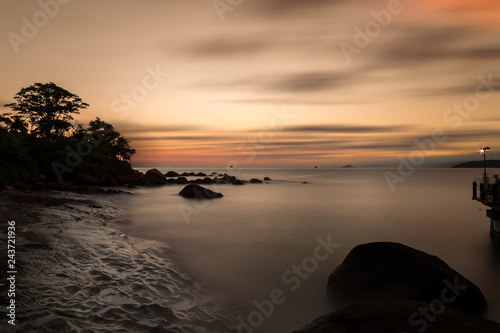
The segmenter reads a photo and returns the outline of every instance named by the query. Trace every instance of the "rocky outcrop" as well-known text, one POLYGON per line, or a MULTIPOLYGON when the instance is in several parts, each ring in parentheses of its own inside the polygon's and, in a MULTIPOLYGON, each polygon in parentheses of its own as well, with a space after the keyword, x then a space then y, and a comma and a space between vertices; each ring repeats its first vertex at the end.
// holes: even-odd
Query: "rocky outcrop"
POLYGON ((177 172, 173 171, 168 171, 165 175, 165 177, 177 177, 180 175, 177 172))
POLYGON ((456 291, 460 294, 445 305, 473 314, 481 314, 486 310, 487 302, 479 288, 470 281, 451 268, 439 258, 401 244, 385 242, 364 244, 355 247, 329 277, 327 291, 331 299, 338 304, 343 305, 353 302, 378 299, 378 300, 391 299, 416 300, 428 303, 436 299, 447 297, 447 301, 451 299, 450 293, 456 291))
POLYGON ((163 185, 167 184, 167 181, 164 175, 157 169, 149 169, 144 176, 144 182, 146 186, 154 186, 163 185))
POLYGON ((185 197, 185 198, 196 199, 210 199, 221 198, 224 196, 220 193, 214 192, 209 189, 208 189, 196 184, 190 184, 186 186, 179 193, 179 195, 185 197))
POLYGON ((98 181, 92 176, 88 174, 78 174, 75 179, 75 183, 79 185, 92 186, 94 186, 98 184, 98 181))
POLYGON ((428 303, 410 300, 383 300, 354 303, 317 319, 293 333, 370 333, 393 332, 458 333, 500 333, 500 324, 471 315, 452 308, 442 306, 440 302, 428 303))

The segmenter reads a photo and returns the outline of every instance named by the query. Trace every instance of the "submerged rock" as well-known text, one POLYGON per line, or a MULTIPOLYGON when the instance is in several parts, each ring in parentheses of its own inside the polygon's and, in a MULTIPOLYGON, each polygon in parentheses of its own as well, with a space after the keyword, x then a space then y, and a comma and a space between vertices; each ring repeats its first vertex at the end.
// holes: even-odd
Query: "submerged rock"
POLYGON ((500 332, 500 324, 492 321, 483 319, 436 303, 432 304, 410 300, 383 300, 354 303, 317 319, 293 333, 361 333, 402 332, 449 333, 495 333, 500 332))
POLYGON ((368 300, 402 299, 423 301, 428 303, 436 299, 442 299, 446 305, 472 314, 480 314, 484 312, 487 306, 487 302, 479 288, 470 281, 451 268, 443 261, 437 257, 398 243, 383 242, 358 245, 347 256, 341 265, 337 267, 329 277, 327 291, 331 299, 337 303, 343 305, 353 302, 368 300))
POLYGON ((186 198, 197 199, 209 199, 220 198, 224 196, 220 193, 214 192, 209 189, 203 187, 199 185, 194 184, 190 184, 186 186, 178 194, 186 198))
POLYGON ((250 180, 249 183, 260 184, 264 183, 262 182, 264 181, 254 178, 250 180))
POLYGON ((230 183, 233 185, 244 185, 245 183, 244 181, 237 179, 236 179, 230 183))

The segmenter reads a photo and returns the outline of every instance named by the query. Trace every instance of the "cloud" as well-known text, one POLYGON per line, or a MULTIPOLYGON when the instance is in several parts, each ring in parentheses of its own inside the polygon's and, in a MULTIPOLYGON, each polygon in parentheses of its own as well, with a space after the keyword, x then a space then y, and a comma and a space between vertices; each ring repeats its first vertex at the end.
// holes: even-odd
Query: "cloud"
POLYGON ((282 131, 291 132, 296 132, 319 133, 359 133, 395 133, 407 131, 410 128, 415 128, 408 125, 377 126, 369 126, 347 125, 314 125, 310 126, 300 126, 288 127, 282 131))
POLYGON ((340 86, 351 80, 352 78, 342 73, 322 72, 307 72, 304 73, 284 75, 276 79, 271 79, 270 82, 264 85, 263 89, 267 90, 271 90, 279 92, 290 92, 294 93, 318 91, 329 89, 340 86))
POLYGON ((203 129, 205 127, 194 125, 165 125, 145 124, 139 125, 131 123, 122 123, 115 126, 119 131, 127 133, 143 133, 160 132, 171 133, 176 132, 191 131, 195 131, 203 129))
POLYGON ((380 59, 389 66, 398 65, 406 65, 410 63, 417 65, 424 64, 430 62, 446 60, 476 60, 476 61, 497 59, 500 55, 500 46, 493 42, 489 43, 482 33, 461 26, 447 27, 437 27, 416 26, 412 27, 407 27, 401 31, 400 35, 384 45, 377 60, 377 64, 380 64, 380 59), (482 45, 476 41, 483 39, 482 45))
POLYGON ((179 135, 177 136, 132 136, 128 138, 132 141, 153 141, 157 140, 170 141, 197 141, 201 143, 208 141, 224 141, 231 140, 231 138, 227 136, 207 135, 179 135))
POLYGON ((369 104, 374 102, 373 100, 363 99, 353 99, 349 100, 342 97, 337 100, 324 98, 320 99, 309 99, 294 97, 292 98, 265 98, 243 99, 238 99, 218 100, 213 102, 219 103, 223 103, 250 104, 268 104, 291 105, 340 105, 357 104, 355 105, 364 104, 369 104))
POLYGON ((308 1, 300 0, 264 0, 259 2, 259 10, 270 15, 276 15, 283 14, 291 12, 300 12, 306 10, 322 11, 326 7, 336 7, 348 3, 348 1, 336 0, 306 0, 308 1))
POLYGON ((245 36, 240 36, 237 38, 216 38, 206 41, 201 42, 194 47, 188 49, 188 53, 194 56, 209 57, 231 56, 244 55, 248 56, 248 55, 262 51, 271 46, 273 44, 263 40, 261 36, 259 40, 250 39, 245 36))

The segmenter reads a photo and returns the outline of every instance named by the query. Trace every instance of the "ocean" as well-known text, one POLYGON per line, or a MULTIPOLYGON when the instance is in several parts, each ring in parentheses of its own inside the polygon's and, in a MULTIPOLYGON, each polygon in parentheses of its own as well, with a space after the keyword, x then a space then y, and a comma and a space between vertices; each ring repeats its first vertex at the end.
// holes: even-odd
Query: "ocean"
POLYGON ((383 241, 399 242, 439 257, 454 269, 479 286, 490 304, 486 317, 500 322, 500 250, 489 239, 489 223, 485 207, 472 199, 472 181, 481 179, 482 169, 417 169, 391 190, 384 175, 388 171, 398 174, 398 170, 376 169, 231 169, 175 169, 157 168, 164 173, 170 170, 181 172, 228 173, 244 179, 269 177, 273 180, 263 184, 229 185, 206 185, 213 190, 224 194, 224 198, 207 201, 193 201, 179 196, 182 185, 135 189, 133 196, 120 199, 129 212, 129 222, 121 228, 127 233, 138 237, 167 243, 178 255, 178 265, 211 288, 215 294, 234 303, 238 310, 229 318, 238 324, 241 332, 290 332, 335 309, 326 297, 326 285, 329 274, 338 266, 353 247, 363 243, 383 241))

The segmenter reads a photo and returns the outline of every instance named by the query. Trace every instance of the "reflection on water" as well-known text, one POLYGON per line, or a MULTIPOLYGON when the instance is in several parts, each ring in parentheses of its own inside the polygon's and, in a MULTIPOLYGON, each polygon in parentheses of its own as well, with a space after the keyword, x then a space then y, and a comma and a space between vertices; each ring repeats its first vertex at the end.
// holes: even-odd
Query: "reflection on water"
POLYGON ((397 184, 395 193, 391 192, 381 169, 306 169, 247 169, 237 176, 244 179, 271 177, 273 181, 267 184, 227 185, 214 188, 224 194, 224 198, 208 202, 198 203, 178 197, 181 186, 140 189, 131 202, 133 230, 141 236, 169 242, 183 257, 185 265, 198 277, 248 309, 248 313, 240 314, 245 319, 255 308, 254 302, 268 300, 273 289, 282 291, 286 301, 274 307, 272 316, 264 318, 261 332, 285 332, 290 331, 331 310, 325 294, 327 277, 355 245, 375 241, 390 241, 399 242, 438 256, 481 288, 489 303, 489 318, 500 321, 500 290, 497 285, 500 274, 500 249, 491 245, 489 238, 489 222, 485 214, 485 208, 471 199, 471 182, 481 171, 465 169, 419 169, 403 183, 397 184), (282 275, 296 266, 301 266, 305 259, 314 255, 318 237, 328 237, 341 246, 325 260, 318 263, 306 278, 300 277, 298 287, 293 291, 282 275))

